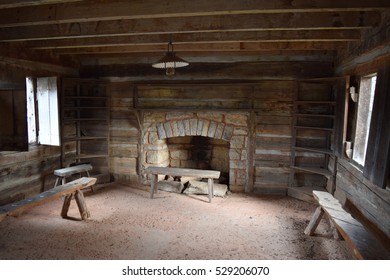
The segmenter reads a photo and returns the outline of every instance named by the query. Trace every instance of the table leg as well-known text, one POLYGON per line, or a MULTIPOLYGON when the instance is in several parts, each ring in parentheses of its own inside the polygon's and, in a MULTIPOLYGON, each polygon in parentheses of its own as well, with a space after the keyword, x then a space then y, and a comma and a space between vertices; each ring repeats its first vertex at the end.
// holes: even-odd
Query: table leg
POLYGON ((209 200, 210 204, 212 199, 214 197, 213 190, 213 180, 212 178, 208 178, 208 186, 209 200))
POLYGON ((157 194, 157 174, 152 174, 151 185, 150 198, 152 199, 155 191, 157 194))

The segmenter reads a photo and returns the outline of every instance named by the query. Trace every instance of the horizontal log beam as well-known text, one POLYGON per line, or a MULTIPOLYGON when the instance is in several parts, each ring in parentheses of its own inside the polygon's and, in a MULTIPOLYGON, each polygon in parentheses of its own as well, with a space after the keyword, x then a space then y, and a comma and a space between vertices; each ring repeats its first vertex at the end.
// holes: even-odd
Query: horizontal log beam
MULTIPOLYGON (((337 51, 309 50, 268 50, 270 51, 235 52, 231 51, 223 52, 216 52, 212 51, 208 52, 185 52, 185 59, 190 62, 221 63, 252 62, 287 61, 316 61, 329 62, 333 61, 337 51)), ((118 54, 105 54, 92 53, 85 55, 81 54, 73 56, 79 59, 81 65, 108 65, 112 64, 116 65, 123 64, 151 64, 161 58, 162 53, 140 53, 118 54)))
MULTIPOLYGON (((360 41, 360 30, 341 29, 343 30, 288 30, 254 31, 232 32, 218 32, 202 33, 180 34, 175 34, 174 39, 175 44, 183 42, 205 42, 209 43, 222 42, 301 42, 310 41, 308 42, 318 41, 360 41)), ((167 34, 157 34, 155 35, 131 35, 100 37, 76 38, 49 40, 29 41, 26 47, 34 49, 61 49, 81 47, 126 46, 144 44, 161 44, 161 42, 169 42, 171 36, 167 34)))
POLYGON ((111 78, 114 80, 128 79, 132 81, 143 81, 147 82, 154 81, 176 81, 180 80, 184 81, 205 80, 262 80, 289 79, 323 77, 331 76, 333 72, 333 62, 319 62, 315 61, 307 62, 296 62, 266 62, 244 63, 192 63, 190 66, 178 69, 175 76, 166 76, 164 70, 152 68, 150 64, 146 65, 125 64, 119 65, 99 65, 83 67, 81 70, 82 77, 89 78, 94 77, 111 78))
POLYGON ((319 30, 323 29, 334 30, 357 29, 368 28, 379 25, 381 20, 381 14, 378 12, 367 12, 363 13, 355 12, 344 12, 336 13, 323 12, 306 14, 303 13, 247 15, 240 15, 184 18, 120 20, 97 22, 82 22, 78 23, 4 28, 0 28, 0 41, 16 41, 37 40, 56 39, 128 35, 175 34, 186 33, 244 31, 298 30, 319 30))
MULTIPOLYGON (((238 42, 236 43, 202 43, 180 44, 175 44, 175 51, 180 52, 181 55, 185 55, 186 52, 208 52, 211 50, 221 52, 233 52, 231 51, 240 52, 245 52, 277 50, 335 50, 346 46, 347 43, 343 42, 257 42, 249 43, 251 42, 243 43, 238 42)), ((54 52, 60 55, 88 54, 92 53, 105 54, 115 54, 119 53, 123 54, 130 53, 163 53, 166 49, 166 44, 160 44, 158 45, 144 45, 122 46, 96 47, 81 47, 61 49, 55 49, 54 52)))
POLYGON ((74 2, 80 2, 84 0, 16 0, 18 1, 12 0, 0 0, 0 9, 6 9, 20 7, 36 6, 40 5, 53 4, 63 3, 74 2))
POLYGON ((74 64, 72 64, 70 60, 64 60, 60 58, 54 54, 50 51, 29 50, 17 44, 0 44, 0 63, 5 66, 12 66, 25 69, 32 72, 37 72, 47 74, 53 74, 76 75, 78 74, 78 70, 74 64))
MULTIPOLYGON (((368 1, 360 0, 346 0, 342 1, 326 0, 305 0, 293 1, 277 0, 271 1, 267 0, 249 1, 245 1, 245 6, 241 0, 217 0, 211 1, 207 0, 189 1, 184 3, 180 0, 164 0, 160 1, 146 0, 121 0, 107 1, 102 0, 97 3, 96 1, 87 1, 64 3, 27 7, 22 7, 4 10, 0 11, 0 27, 39 25, 44 24, 58 24, 63 23, 130 19, 149 18, 188 17, 245 14, 286 13, 326 12, 360 11, 369 11, 390 7, 389 1, 385 0, 372 0, 368 1)), ((3 1, 5 5, 12 1, 3 1)), ((41 0, 42 3, 50 1, 41 0)), ((24 2, 34 2, 25 0, 24 2)))

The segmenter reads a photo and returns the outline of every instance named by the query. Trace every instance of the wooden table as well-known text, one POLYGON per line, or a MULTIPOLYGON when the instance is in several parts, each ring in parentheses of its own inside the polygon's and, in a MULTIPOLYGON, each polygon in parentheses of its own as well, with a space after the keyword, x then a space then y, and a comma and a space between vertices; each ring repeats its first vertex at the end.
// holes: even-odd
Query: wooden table
POLYGON ((209 202, 211 203, 213 196, 213 188, 214 184, 213 179, 218 179, 220 176, 220 171, 210 170, 203 170, 195 169, 181 168, 163 167, 151 166, 146 168, 145 172, 148 174, 152 174, 151 187, 150 194, 150 198, 153 198, 154 193, 158 191, 156 186, 157 182, 157 178, 159 174, 163 175, 178 176, 194 177, 201 178, 208 178, 208 184, 209 202))

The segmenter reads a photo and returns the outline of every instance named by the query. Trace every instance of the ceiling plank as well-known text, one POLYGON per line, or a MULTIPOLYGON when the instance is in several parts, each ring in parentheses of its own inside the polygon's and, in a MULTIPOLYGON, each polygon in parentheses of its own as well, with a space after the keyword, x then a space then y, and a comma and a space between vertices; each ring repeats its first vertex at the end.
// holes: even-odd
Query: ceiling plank
POLYGON ((121 20, 97 22, 85 22, 69 24, 48 25, 5 28, 0 28, 0 41, 16 41, 73 38, 127 35, 193 33, 203 32, 254 31, 285 30, 310 30, 329 29, 333 30, 342 29, 358 29, 367 28, 379 25, 381 20, 381 14, 378 12, 367 12, 363 13, 355 12, 345 12, 337 13, 321 12, 323 13, 271 14, 196 17, 184 18, 121 20))
POLYGON ((180 0, 163 0, 159 1, 147 0, 122 0, 104 1, 102 0, 98 2, 94 1, 87 1, 63 3, 48 5, 34 6, 0 10, 0 27, 23 26, 77 22, 135 19, 144 18, 163 18, 176 17, 209 16, 243 14, 287 13, 326 12, 361 11, 369 11, 390 7, 390 2, 387 0, 345 0, 341 1, 327 0, 299 0, 295 1, 275 0, 271 1, 267 0, 248 1, 236 0, 206 0, 188 1, 184 3, 180 0))

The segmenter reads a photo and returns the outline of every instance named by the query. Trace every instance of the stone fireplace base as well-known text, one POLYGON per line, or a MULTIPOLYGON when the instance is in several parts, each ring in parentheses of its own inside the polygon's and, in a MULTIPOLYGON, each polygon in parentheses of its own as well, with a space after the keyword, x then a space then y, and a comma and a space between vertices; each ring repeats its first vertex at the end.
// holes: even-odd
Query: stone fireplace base
POLYGON ((248 152, 248 120, 249 114, 236 112, 160 112, 156 113, 145 113, 143 119, 143 139, 142 144, 141 173, 145 183, 150 180, 143 171, 147 166, 161 166, 166 167, 172 165, 172 156, 169 147, 168 139, 175 137, 194 136, 201 136, 225 141, 229 143, 228 156, 229 189, 233 191, 244 191, 248 180, 248 162, 247 158, 248 152))

